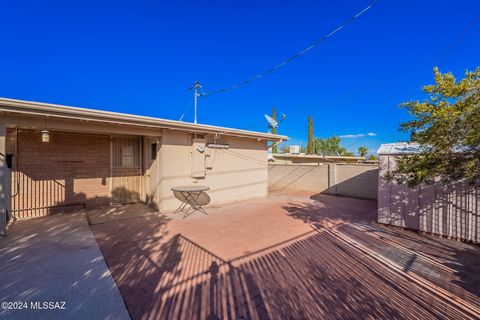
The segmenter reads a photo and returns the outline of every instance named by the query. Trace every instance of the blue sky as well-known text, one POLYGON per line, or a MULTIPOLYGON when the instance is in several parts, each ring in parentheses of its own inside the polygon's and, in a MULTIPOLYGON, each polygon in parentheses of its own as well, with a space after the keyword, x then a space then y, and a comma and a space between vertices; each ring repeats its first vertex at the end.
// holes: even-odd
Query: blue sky
MULTIPOLYGON (((186 90, 196 80, 200 81, 206 90, 216 90, 236 83, 277 64, 332 30, 339 24, 366 6, 370 2, 348 0, 326 1, 155 1, 3 1, 0 6, 0 35, 3 43, 0 52, 0 96, 154 116, 178 120, 185 111, 184 121, 193 121, 192 94, 186 90)), ((476 24, 460 42, 455 42, 463 31, 480 12, 480 2, 472 0, 441 1, 383 0, 352 24, 310 52, 276 72, 230 92, 203 98, 199 100, 199 122, 217 125, 261 131, 267 131, 263 113, 270 113, 273 105, 288 118, 279 127, 279 133, 289 135, 294 143, 306 139, 308 114, 313 116, 316 137, 377 133, 371 136, 342 139, 342 144, 351 150, 363 144, 373 151, 382 143, 408 139, 398 131, 399 123, 409 118, 397 104, 422 97, 421 86, 432 82, 432 69, 435 65, 460 77, 466 69, 473 69, 480 64, 480 23, 476 24), (450 52, 444 60, 439 61, 446 52, 450 52)))

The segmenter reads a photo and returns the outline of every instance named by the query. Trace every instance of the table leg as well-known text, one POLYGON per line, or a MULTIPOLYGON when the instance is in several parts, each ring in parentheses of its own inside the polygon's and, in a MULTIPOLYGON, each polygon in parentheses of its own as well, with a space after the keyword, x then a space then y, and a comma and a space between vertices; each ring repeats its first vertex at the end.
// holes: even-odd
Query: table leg
POLYGON ((174 214, 178 213, 179 212, 183 212, 185 207, 186 207, 187 203, 186 202, 182 202, 179 207, 175 210, 174 214))
POLYGON ((205 214, 207 215, 207 213, 198 202, 198 199, 201 193, 202 192, 188 192, 188 194, 186 195, 184 195, 190 207, 186 213, 185 211, 185 214, 183 218, 185 218, 196 211, 200 211, 205 214), (194 211, 190 212, 190 210, 191 209, 194 211))

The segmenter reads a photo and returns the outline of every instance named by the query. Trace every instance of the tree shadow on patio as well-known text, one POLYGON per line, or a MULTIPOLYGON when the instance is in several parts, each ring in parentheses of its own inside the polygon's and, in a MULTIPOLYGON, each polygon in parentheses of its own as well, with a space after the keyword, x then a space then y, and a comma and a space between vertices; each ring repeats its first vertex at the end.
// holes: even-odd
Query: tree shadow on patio
POLYGON ((248 274, 239 275, 237 270, 226 261, 211 252, 179 234, 171 235, 165 230, 168 220, 160 215, 141 216, 142 223, 136 224, 137 218, 107 221, 91 227, 103 253, 106 261, 133 319, 171 319, 192 319, 197 318, 220 319, 227 317, 238 319, 258 318, 269 319, 266 311, 257 294, 259 290, 248 274), (256 302, 254 308, 249 304, 251 300, 256 302))
MULTIPOLYGON (((453 310, 431 303, 431 297, 425 297, 411 288, 408 282, 390 278, 379 265, 370 263, 356 253, 347 245, 340 243, 330 233, 313 231, 300 239, 227 261, 195 242, 179 234, 172 237, 162 245, 161 253, 151 254, 145 246, 137 254, 135 246, 117 261, 113 272, 133 319, 272 319, 340 319, 361 317, 405 319, 418 317, 431 318, 444 316, 453 310)), ((107 261, 112 265, 112 256, 106 254, 107 261)), ((124 244, 117 242, 122 251, 126 249, 124 244)))
POLYGON ((283 207, 292 217, 319 226, 319 230, 315 230, 231 260, 224 259, 204 245, 181 234, 168 234, 166 226, 170 221, 160 215, 147 216, 137 219, 114 221, 92 226, 93 230, 133 319, 308 319, 389 318, 399 319, 460 317, 464 315, 450 305, 414 285, 408 280, 395 274, 377 262, 370 260, 349 244, 341 241, 327 228, 320 227, 324 220, 352 223, 365 226, 373 221, 375 210, 375 202, 324 195, 320 195, 310 204, 293 204, 283 207))
POLYGON ((417 318, 437 318, 462 315, 456 309, 445 305, 441 299, 435 299, 403 278, 396 277, 382 266, 366 259, 347 244, 339 242, 336 237, 327 232, 314 231, 307 236, 284 245, 226 261, 194 242, 182 236, 179 243, 184 242, 190 247, 188 256, 184 257, 194 269, 205 260, 211 261, 192 275, 164 288, 157 305, 161 307, 148 313, 154 318, 223 319, 344 319, 361 317, 406 319, 417 318))
MULTIPOLYGON (((372 277, 371 272, 364 267, 355 267, 341 263, 348 258, 349 253, 326 234, 312 232, 308 237, 282 247, 241 257, 232 261, 226 261, 193 241, 180 235, 178 243, 182 248, 183 255, 181 265, 191 270, 188 275, 178 268, 177 278, 169 284, 162 285, 153 308, 149 310, 143 316, 147 318, 164 319, 204 319, 279 319, 283 318, 296 319, 316 319, 321 318, 338 319, 353 318, 358 315, 369 316, 380 318, 392 317, 397 318, 408 318, 409 311, 406 303, 400 309, 384 297, 385 292, 376 287, 382 282, 374 279, 369 282, 361 281, 366 277, 372 277), (328 254, 318 249, 322 246, 328 250, 328 254)), ((384 277, 376 271, 378 277, 384 277)), ((351 261, 358 264, 362 261, 351 261)))
POLYGON ((375 221, 376 213, 375 207, 369 206, 357 199, 346 199, 342 197, 317 196, 312 197, 316 201, 308 204, 298 204, 294 203, 283 207, 287 212, 289 216, 299 219, 321 229, 322 227, 331 228, 359 244, 373 251, 378 255, 391 261, 402 268, 405 272, 414 274, 455 295, 470 304, 473 311, 480 306, 479 292, 480 250, 476 246, 428 235, 422 235, 414 231, 377 224, 375 221))
POLYGON ((173 272, 181 257, 178 245, 178 236, 168 237, 165 227, 169 220, 159 215, 151 215, 138 218, 113 220, 90 226, 103 254, 107 264, 120 290, 131 316, 135 319, 139 319, 155 303, 156 287, 164 275, 173 272), (139 219, 147 221, 147 223, 136 223, 139 219))
POLYGON ((301 220, 307 223, 317 223, 324 224, 326 221, 339 223, 344 221, 357 222, 373 222, 376 220, 377 208, 375 201, 344 197, 335 196, 323 194, 317 194, 310 197, 311 202, 305 203, 290 203, 282 208, 287 211, 290 216, 301 220))
POLYGON ((453 258, 454 262, 446 264, 455 269, 457 277, 453 282, 473 294, 472 301, 474 303, 480 308, 480 248, 472 246, 469 246, 464 249, 455 251, 453 258))

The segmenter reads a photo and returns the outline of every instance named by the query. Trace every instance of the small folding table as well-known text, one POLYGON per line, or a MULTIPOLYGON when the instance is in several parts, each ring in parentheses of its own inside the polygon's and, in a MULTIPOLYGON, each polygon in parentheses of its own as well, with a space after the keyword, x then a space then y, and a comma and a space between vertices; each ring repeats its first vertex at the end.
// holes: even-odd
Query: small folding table
POLYGON ((175 197, 182 202, 178 209, 173 213, 183 212, 184 214, 183 218, 185 218, 189 215, 197 211, 207 214, 207 213, 203 208, 201 204, 200 198, 203 193, 209 189, 209 187, 203 186, 177 186, 170 189, 174 192, 175 197))

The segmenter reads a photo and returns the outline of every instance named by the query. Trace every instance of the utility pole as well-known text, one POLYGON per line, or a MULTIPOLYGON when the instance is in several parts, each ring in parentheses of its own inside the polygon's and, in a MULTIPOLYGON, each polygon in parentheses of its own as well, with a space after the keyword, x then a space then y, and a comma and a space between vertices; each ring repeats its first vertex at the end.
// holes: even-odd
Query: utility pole
POLYGON ((194 94, 194 124, 197 124, 197 101, 199 96, 201 96, 201 95, 198 91, 200 88, 201 90, 201 84, 197 81, 195 81, 194 84, 193 88, 194 94))
POLYGON ((315 148, 314 135, 313 120, 312 116, 309 116, 308 119, 308 138, 306 154, 315 154, 315 148))
MULTIPOLYGON (((276 121, 277 121, 276 110, 276 108, 274 107, 272 107, 272 118, 276 121)), ((272 147, 272 153, 278 153, 278 148, 276 144, 273 144, 272 147)), ((271 132, 273 134, 277 134, 277 126, 273 126, 275 127, 272 127, 271 132)))

